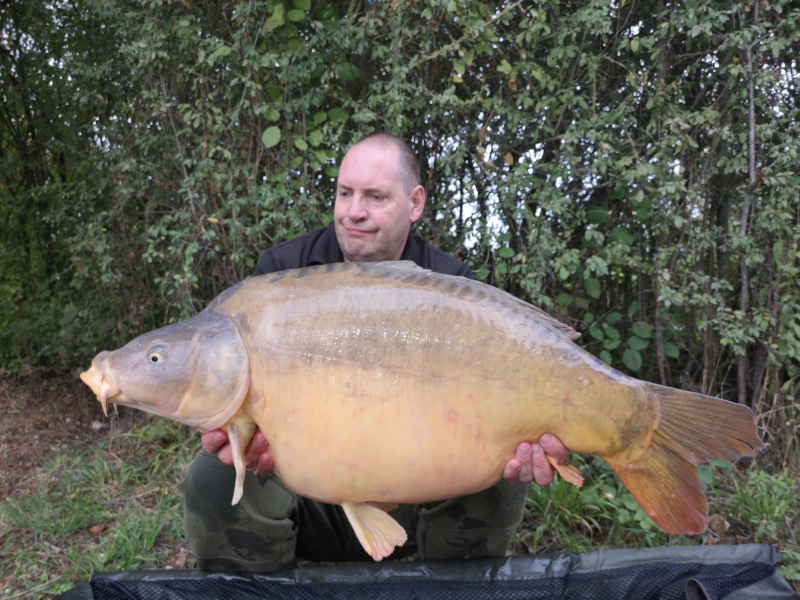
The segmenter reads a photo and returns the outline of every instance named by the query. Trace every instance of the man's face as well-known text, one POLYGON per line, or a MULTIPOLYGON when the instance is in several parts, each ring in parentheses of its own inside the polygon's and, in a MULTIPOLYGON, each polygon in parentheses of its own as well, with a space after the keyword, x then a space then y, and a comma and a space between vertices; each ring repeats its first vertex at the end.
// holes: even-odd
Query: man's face
POLYGON ((424 187, 417 185, 410 193, 405 191, 399 168, 399 153, 396 147, 367 142, 352 147, 345 156, 340 167, 334 211, 335 232, 346 262, 371 262, 387 260, 398 260, 401 256, 412 224, 418 220, 424 207, 425 197, 424 187))

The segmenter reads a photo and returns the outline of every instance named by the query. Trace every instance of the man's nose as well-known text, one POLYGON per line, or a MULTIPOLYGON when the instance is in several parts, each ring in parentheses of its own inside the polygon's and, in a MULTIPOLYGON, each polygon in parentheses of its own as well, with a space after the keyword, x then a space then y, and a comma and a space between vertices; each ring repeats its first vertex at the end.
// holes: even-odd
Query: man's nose
POLYGON ((355 194, 348 210, 348 217, 353 222, 357 222, 365 220, 368 218, 368 212, 365 200, 360 194, 355 194))

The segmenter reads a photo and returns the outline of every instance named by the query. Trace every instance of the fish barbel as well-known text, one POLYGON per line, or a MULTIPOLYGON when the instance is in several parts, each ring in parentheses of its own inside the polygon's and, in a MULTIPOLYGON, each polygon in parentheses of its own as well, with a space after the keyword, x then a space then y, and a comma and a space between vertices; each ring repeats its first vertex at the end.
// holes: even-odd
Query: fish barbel
POLYGON ((405 542, 405 531, 385 512, 397 503, 421 503, 474 493, 496 484, 519 442, 537 440, 545 431, 556 435, 571 451, 598 455, 607 461, 649 516, 669 534, 701 533, 708 523, 707 506, 695 466, 714 459, 736 460, 763 447, 750 408, 723 400, 640 381, 620 373, 573 343, 579 334, 542 311, 496 288, 464 278, 433 273, 409 263, 338 263, 253 277, 220 294, 204 311, 189 320, 146 333, 115 352, 101 352, 81 376, 105 407, 110 402, 131 406, 209 431, 221 427, 229 432, 237 475, 233 503, 240 499, 245 469, 243 452, 257 425, 267 438, 278 476, 293 492, 312 499, 342 505, 366 551, 378 561, 405 542))

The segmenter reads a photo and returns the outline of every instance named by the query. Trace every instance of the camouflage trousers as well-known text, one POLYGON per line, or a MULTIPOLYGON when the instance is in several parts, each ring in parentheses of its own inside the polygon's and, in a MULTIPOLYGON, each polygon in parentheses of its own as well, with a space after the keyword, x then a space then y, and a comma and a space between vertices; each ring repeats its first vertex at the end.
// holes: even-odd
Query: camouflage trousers
MULTIPOLYGON (((248 471, 244 485, 244 496, 236 506, 231 506, 235 474, 234 468, 221 463, 215 455, 202 452, 189 464, 180 487, 184 497, 184 519, 188 539, 201 569, 218 571, 223 570, 274 571, 294 566, 296 558, 313 561, 372 561, 361 546, 342 508, 301 497, 288 490, 275 474, 259 478, 248 471)), ((528 484, 501 482, 485 491, 449 500, 419 505, 400 505, 389 513, 407 530, 408 541, 389 558, 403 558, 416 552, 420 560, 429 560, 502 556, 522 519, 528 484)))

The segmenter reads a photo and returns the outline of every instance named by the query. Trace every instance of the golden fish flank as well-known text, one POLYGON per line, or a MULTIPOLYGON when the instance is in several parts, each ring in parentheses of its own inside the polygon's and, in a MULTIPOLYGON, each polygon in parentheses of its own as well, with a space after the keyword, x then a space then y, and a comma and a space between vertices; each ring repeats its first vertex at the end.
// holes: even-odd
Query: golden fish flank
POLYGON ((518 442, 538 439, 543 432, 554 433, 573 451, 603 456, 653 520, 671 534, 703 532, 708 522, 707 508, 695 465, 717 458, 733 460, 762 448, 749 408, 699 394, 666 388, 624 376, 572 343, 578 334, 536 308, 490 286, 462 278, 427 272, 409 263, 339 264, 254 277, 224 292, 195 318, 142 335, 117 351, 100 353, 82 378, 103 401, 130 405, 207 430, 226 427, 236 451, 237 482, 234 503, 241 494, 245 466, 241 455, 257 423, 269 441, 278 474, 285 484, 302 496, 342 505, 364 547, 378 561, 406 540, 404 531, 385 511, 394 504, 433 501, 479 491, 497 483, 518 442))

